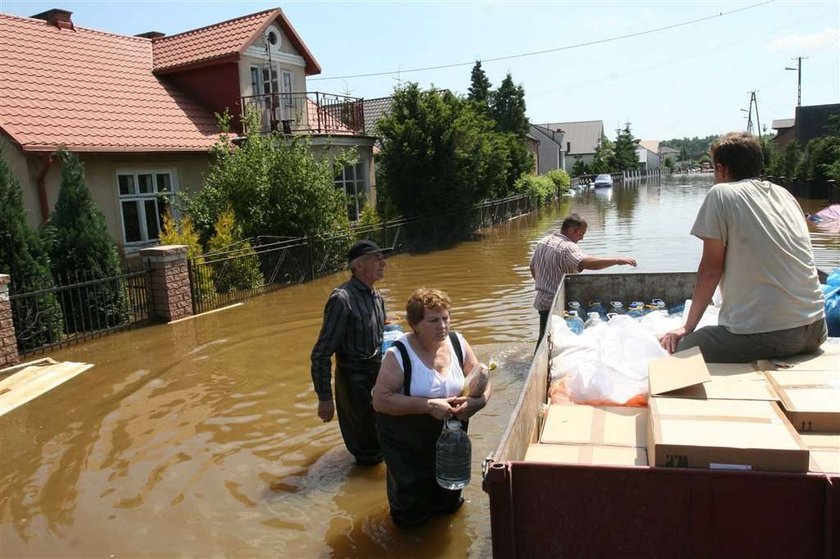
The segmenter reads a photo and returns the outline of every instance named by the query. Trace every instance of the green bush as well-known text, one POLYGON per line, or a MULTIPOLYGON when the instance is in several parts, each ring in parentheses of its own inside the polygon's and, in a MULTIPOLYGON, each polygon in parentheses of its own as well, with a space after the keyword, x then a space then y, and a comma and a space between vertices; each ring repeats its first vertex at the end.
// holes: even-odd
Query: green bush
POLYGON ((214 300, 216 294, 213 282, 212 267, 204 265, 205 260, 202 256, 204 251, 190 217, 186 215, 177 220, 167 212, 163 217, 163 224, 159 238, 161 245, 187 245, 187 257, 194 268, 195 273, 191 286, 195 297, 197 291, 198 298, 204 301, 214 300))
POLYGON ((571 179, 568 173, 562 169, 552 169, 544 175, 554 183, 555 187, 558 191, 566 192, 570 189, 571 179))
POLYGON ((797 169, 797 175, 800 180, 805 180, 809 179, 822 180, 829 178, 827 171, 830 171, 832 165, 838 161, 838 150, 840 150, 840 136, 824 136, 810 140, 806 147, 797 169))
POLYGON ((208 257, 211 261, 216 260, 212 265, 214 286, 217 293, 226 293, 237 290, 251 290, 262 286, 264 282, 260 267, 260 261, 249 241, 243 239, 234 218, 233 210, 228 208, 218 216, 214 228, 214 233, 208 242, 209 250, 208 257))
MULTIPOLYGON (((54 287, 47 253, 38 234, 26 225, 22 194, 19 184, 12 175, 2 150, 0 150, 0 273, 11 275, 10 294, 48 290, 54 287)), ((59 341, 63 327, 63 315, 54 294, 47 291, 20 301, 12 306, 12 317, 20 350, 28 350, 59 341)))
MULTIPOLYGON (((59 154, 62 165, 62 179, 56 204, 49 220, 45 234, 48 240, 51 265, 55 277, 73 282, 110 278, 115 278, 123 273, 116 245, 108 233, 104 215, 92 198, 85 182, 84 169, 77 155, 62 150, 59 154)), ((127 321, 128 315, 121 280, 115 279, 85 288, 74 289, 73 297, 60 298, 65 318, 65 331, 69 333, 116 326, 127 321)))
POLYGON ((318 256, 333 264, 341 263, 351 240, 344 193, 334 186, 333 163, 326 158, 316 161, 310 150, 310 145, 305 138, 284 136, 280 133, 260 134, 256 112, 250 112, 246 118, 247 138, 235 145, 228 133, 230 119, 227 115, 220 117, 221 135, 212 151, 213 161, 200 192, 182 200, 203 241, 209 240, 219 215, 230 205, 244 237, 257 237, 263 235, 301 237, 329 237, 320 245, 323 252, 318 256))
POLYGON ((516 191, 520 194, 527 194, 538 199, 541 203, 554 196, 556 189, 555 184, 548 176, 525 175, 516 181, 516 191))

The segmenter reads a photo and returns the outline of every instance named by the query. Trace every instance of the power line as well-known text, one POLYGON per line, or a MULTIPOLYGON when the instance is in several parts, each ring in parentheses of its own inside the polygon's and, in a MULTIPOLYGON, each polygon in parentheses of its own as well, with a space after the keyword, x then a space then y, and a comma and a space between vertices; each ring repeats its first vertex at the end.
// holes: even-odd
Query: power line
MULTIPOLYGON (((482 60, 482 63, 487 63, 526 57, 564 51, 637 37, 694 24, 752 9, 774 2, 776 0, 767 0, 745 7, 723 12, 709 16, 661 27, 618 36, 591 41, 549 49, 492 58, 482 60)), ((321 77, 307 78, 308 81, 323 81, 392 75, 399 71, 384 71, 378 72, 332 77, 321 77)), ((400 70, 399 73, 409 73, 452 68, 456 67, 469 66, 475 64, 475 60, 470 61, 411 69, 400 70)))

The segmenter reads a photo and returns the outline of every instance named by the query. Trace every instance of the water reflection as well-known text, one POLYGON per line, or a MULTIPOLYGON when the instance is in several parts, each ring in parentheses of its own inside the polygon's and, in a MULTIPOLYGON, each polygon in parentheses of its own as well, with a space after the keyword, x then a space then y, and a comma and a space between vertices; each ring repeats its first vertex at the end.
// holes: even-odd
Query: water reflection
MULTIPOLYGON (((481 232, 477 239, 440 252, 399 255, 389 260, 382 290, 389 313, 399 315, 411 290, 422 285, 444 288, 453 299, 453 326, 469 339, 481 359, 495 358, 502 365, 494 374, 494 395, 487 407, 472 420, 473 482, 464 493, 467 503, 454 517, 436 519, 429 526, 407 533, 396 530, 388 517, 383 467, 362 470, 352 465, 335 423, 324 424, 317 419, 307 360, 320 326, 324 300, 346 274, 339 274, 265 295, 232 309, 169 326, 161 325, 110 336, 52 354, 55 359, 94 362, 93 369, 0 418, 0 537, 3 557, 173 556, 302 557, 490 556, 488 500, 480 487, 480 461, 495 448, 516 399, 531 356, 537 325, 528 261, 535 242, 575 210, 591 224, 581 247, 590 254, 622 254, 636 256, 641 271, 694 270, 699 262, 701 243, 689 235, 689 228, 711 182, 710 177, 690 176, 616 185, 607 193, 584 191, 555 206, 481 232)), ((840 265, 838 237, 813 229, 812 238, 820 265, 840 265)), ((821 202, 802 202, 812 212, 822 208, 821 202)))

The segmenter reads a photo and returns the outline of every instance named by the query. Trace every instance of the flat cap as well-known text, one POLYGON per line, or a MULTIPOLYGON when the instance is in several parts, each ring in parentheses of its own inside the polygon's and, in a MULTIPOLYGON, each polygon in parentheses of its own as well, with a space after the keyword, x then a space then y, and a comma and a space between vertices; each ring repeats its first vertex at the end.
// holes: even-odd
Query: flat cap
POLYGON ((367 254, 378 253, 387 253, 392 251, 394 249, 388 248, 381 248, 374 242, 370 240, 364 239, 356 242, 348 251, 348 261, 352 261, 357 258, 367 254))

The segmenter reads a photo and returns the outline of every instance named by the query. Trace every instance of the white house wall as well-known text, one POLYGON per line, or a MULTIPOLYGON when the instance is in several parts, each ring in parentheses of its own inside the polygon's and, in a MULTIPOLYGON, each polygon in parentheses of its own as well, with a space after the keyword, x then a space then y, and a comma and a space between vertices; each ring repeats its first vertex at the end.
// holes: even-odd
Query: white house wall
MULTIPOLYGON (((277 71, 278 77, 278 86, 282 89, 282 72, 289 72, 292 76, 292 93, 303 93, 307 91, 305 68, 306 63, 303 57, 296 51, 285 33, 277 25, 272 25, 266 31, 274 31, 280 38, 280 44, 271 48, 271 63, 277 71)), ((253 92, 251 85, 250 67, 255 66, 262 68, 270 61, 261 38, 245 49, 240 59, 239 66, 240 90, 243 96, 260 95, 262 91, 253 92)), ((308 114, 301 114, 301 118, 308 119, 308 114)))

